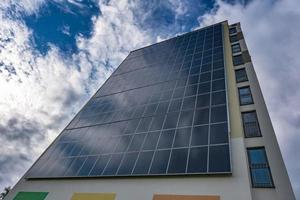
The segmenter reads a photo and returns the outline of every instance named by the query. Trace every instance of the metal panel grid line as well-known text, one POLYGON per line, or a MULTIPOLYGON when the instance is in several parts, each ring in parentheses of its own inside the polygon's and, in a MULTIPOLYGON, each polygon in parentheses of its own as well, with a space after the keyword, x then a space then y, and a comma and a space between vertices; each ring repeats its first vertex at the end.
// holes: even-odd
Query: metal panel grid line
POLYGON ((223 28, 221 23, 213 26, 186 34, 167 41, 134 52, 135 56, 128 56, 122 63, 118 69, 97 92, 75 118, 28 172, 24 177, 31 178, 56 178, 130 176, 183 175, 206 174, 227 174, 231 173, 229 145, 229 135, 227 108, 227 93, 224 68, 223 28), (130 63, 134 63, 130 69, 130 63), (143 63, 139 67, 138 63, 143 63))

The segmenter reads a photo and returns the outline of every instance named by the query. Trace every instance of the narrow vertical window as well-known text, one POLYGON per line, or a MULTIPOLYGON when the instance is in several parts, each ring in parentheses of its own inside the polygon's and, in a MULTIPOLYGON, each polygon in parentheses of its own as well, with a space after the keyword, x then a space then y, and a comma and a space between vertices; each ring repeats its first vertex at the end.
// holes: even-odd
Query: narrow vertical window
POLYGON ((251 93, 250 87, 248 85, 247 87, 243 87, 238 89, 239 93, 240 103, 240 105, 244 105, 253 104, 253 99, 251 93))
POLYGON ((239 55, 233 56, 233 65, 236 66, 244 64, 243 56, 241 54, 239 55))
POLYGON ((241 52, 240 44, 238 43, 236 44, 234 44, 230 47, 232 47, 232 53, 236 53, 241 52))
POLYGON ((243 69, 239 69, 235 71, 236 78, 236 82, 238 83, 246 81, 248 81, 247 74, 245 68, 241 68, 243 69))
POLYGON ((234 35, 230 36, 230 41, 231 43, 239 41, 238 40, 238 39, 237 35, 234 35))
POLYGON ((231 27, 229 30, 229 34, 233 34, 237 32, 236 27, 231 27))
POLYGON ((244 131, 245 137, 260 137, 261 135, 260 129, 258 121, 256 112, 254 111, 250 111, 252 112, 246 112, 242 113, 242 117, 243 121, 244 131))
POLYGON ((260 147, 258 148, 248 148, 247 150, 251 177, 252 182, 252 186, 258 188, 265 188, 274 187, 274 184, 272 178, 270 169, 267 158, 266 152, 264 147, 260 147))

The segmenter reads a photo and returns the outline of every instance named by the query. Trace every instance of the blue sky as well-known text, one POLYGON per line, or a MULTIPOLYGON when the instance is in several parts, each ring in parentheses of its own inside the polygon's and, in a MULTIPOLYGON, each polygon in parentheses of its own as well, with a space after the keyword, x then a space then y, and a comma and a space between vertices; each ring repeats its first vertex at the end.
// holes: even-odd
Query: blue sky
POLYGON ((0 149, 0 189, 14 184, 25 172, 95 91, 106 79, 131 50, 207 25, 226 20, 232 23, 241 22, 245 36, 265 98, 296 195, 300 199, 300 165, 297 153, 300 149, 300 110, 300 95, 299 88, 300 62, 298 53, 300 49, 299 33, 300 29, 300 2, 296 0, 263 0, 240 1, 232 0, 226 1, 216 0, 155 0, 151 1, 125 0, 42 0, 38 1, 24 0, 2 0, 0 4, 0 86, 1 90, 0 107, 0 141, 3 145, 0 149))

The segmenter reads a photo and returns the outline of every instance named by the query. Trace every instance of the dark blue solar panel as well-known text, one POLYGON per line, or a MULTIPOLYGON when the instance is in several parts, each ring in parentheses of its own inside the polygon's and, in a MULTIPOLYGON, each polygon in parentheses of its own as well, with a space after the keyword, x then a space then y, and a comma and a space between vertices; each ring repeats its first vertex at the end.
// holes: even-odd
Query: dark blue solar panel
POLYGON ((224 173, 231 173, 228 130, 227 105, 225 81, 222 28, 221 23, 213 26, 196 31, 147 47, 131 52, 118 68, 84 107, 31 169, 27 174, 27 178, 76 177, 129 176, 164 175, 224 173))

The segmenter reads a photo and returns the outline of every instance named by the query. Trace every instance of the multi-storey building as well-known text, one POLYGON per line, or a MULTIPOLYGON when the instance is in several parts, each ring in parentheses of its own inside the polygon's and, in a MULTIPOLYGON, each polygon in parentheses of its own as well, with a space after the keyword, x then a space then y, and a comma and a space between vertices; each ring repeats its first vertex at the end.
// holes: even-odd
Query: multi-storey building
POLYGON ((6 200, 91 200, 254 200, 295 200, 294 195, 264 100, 239 23, 230 25, 225 21, 146 47, 131 52, 103 85, 87 103, 18 183, 8 195, 6 200))

